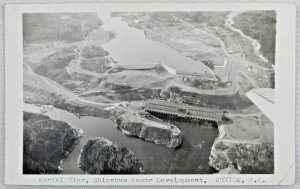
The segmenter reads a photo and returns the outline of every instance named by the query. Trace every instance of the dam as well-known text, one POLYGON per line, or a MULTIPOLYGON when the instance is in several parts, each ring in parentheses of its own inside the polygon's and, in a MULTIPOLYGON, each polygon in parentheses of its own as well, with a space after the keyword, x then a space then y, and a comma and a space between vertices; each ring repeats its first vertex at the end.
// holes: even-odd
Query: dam
POLYGON ((216 106, 192 106, 187 104, 177 103, 161 100, 147 100, 145 103, 145 110, 151 113, 158 113, 172 116, 176 116, 186 118, 203 120, 208 121, 218 122, 222 120, 222 118, 223 112, 216 106))

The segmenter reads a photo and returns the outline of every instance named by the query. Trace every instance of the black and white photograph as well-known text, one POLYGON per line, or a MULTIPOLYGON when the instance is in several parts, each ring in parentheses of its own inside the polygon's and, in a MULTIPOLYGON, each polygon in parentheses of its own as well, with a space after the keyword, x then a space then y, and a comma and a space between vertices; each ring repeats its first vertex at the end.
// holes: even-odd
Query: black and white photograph
MULTIPOLYGON (((22 76, 21 90, 22 104, 20 126, 22 138, 18 137, 22 146, 20 155, 21 175, 26 176, 34 175, 38 183, 50 184, 69 175, 77 177, 91 175, 125 175, 148 176, 163 175, 174 179, 173 184, 182 184, 188 180, 177 180, 176 175, 191 175, 191 184, 206 184, 201 175, 256 175, 252 179, 236 181, 235 184, 252 183, 265 185, 267 181, 262 179, 277 176, 278 164, 275 160, 282 147, 276 147, 276 128, 285 126, 276 124, 278 117, 278 98, 281 94, 278 89, 287 78, 278 79, 280 73, 279 68, 284 66, 278 49, 282 39, 278 33, 281 29, 278 24, 281 14, 278 8, 254 8, 240 9, 227 7, 222 9, 170 9, 98 9, 69 9, 63 8, 45 10, 45 6, 37 11, 20 11, 21 34, 20 53, 19 57, 22 76)), ((286 178, 295 165, 291 164, 283 174, 286 178)), ((94 177, 93 184, 103 184, 102 179, 94 177)), ((168 180, 156 178, 155 184, 160 182, 167 184, 168 180)), ((131 183, 143 182, 132 177, 131 183)), ((142 180, 151 184, 151 180, 142 180)))
POLYGON ((200 12, 115 12, 103 13, 99 12, 81 13, 23 13, 24 108, 24 129, 23 174, 30 174, 159 174, 209 174, 218 172, 224 174, 236 173, 257 174, 272 174, 274 170, 273 121, 268 108, 272 107, 275 83, 274 79, 276 22, 276 11, 247 11, 243 12, 225 11, 218 12, 202 11, 200 12))

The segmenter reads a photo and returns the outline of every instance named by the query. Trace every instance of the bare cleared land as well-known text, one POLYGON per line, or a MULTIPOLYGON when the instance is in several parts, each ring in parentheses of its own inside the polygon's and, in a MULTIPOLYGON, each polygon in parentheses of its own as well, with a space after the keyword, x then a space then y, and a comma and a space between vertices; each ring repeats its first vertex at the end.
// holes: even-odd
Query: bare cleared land
MULTIPOLYGON (((122 123, 126 123, 123 132, 132 132, 128 126, 133 123, 142 123, 144 128, 153 126, 157 129, 168 130, 177 133, 177 128, 171 126, 162 120, 151 117, 143 109, 143 101, 150 99, 162 100, 199 106, 215 105, 224 111, 224 116, 219 123, 220 135, 212 148, 212 167, 217 169, 228 168, 228 162, 233 158, 225 154, 234 150, 238 152, 246 148, 252 153, 258 153, 259 158, 266 154, 272 159, 273 124, 244 94, 251 89, 267 87, 274 87, 273 51, 272 44, 261 44, 261 49, 257 48, 257 42, 262 43, 266 40, 272 40, 275 31, 270 32, 271 36, 265 36, 262 29, 254 33, 254 25, 246 26, 242 24, 246 14, 248 19, 255 19, 255 13, 242 13, 235 14, 228 12, 141 12, 137 13, 116 13, 112 15, 120 17, 131 26, 144 31, 145 37, 153 42, 161 44, 166 48, 170 48, 181 55, 194 59, 197 63, 206 65, 217 77, 216 81, 190 74, 180 74, 170 67, 166 67, 159 61, 148 64, 121 65, 104 46, 118 37, 118 33, 102 29, 102 21, 95 14, 82 16, 60 14, 60 16, 42 15, 41 23, 35 24, 36 31, 32 31, 29 27, 38 18, 27 15, 25 20, 24 67, 24 101, 39 104, 50 104, 80 115, 86 115, 109 118, 111 110, 121 110, 127 113, 122 117, 122 123), (53 35, 39 29, 47 23, 57 21, 55 28, 61 28, 53 35), (75 28, 71 36, 65 36, 71 28, 75 28), (263 57, 267 57, 269 62, 264 61, 263 57), (71 22, 65 26, 66 19, 71 22), (33 34, 39 37, 34 39, 33 34), (225 133, 222 137, 222 128, 225 133), (217 158, 224 157, 222 161, 217 158), (213 157, 213 153, 219 154, 213 157)), ((263 13, 259 17, 258 27, 273 18, 271 13, 263 13)), ((177 146, 183 141, 172 138, 168 145, 177 146)), ((256 173, 256 170, 246 168, 239 171, 246 173, 256 173)), ((271 160, 267 165, 267 172, 272 172, 271 160)), ((248 158, 244 163, 238 162, 242 167, 247 164, 248 158)), ((261 158, 256 168, 263 164, 261 158)), ((205 144, 198 143, 199 149, 205 144)), ((139 132, 134 136, 140 136, 139 132)), ((155 131, 153 135, 158 136, 155 131)))

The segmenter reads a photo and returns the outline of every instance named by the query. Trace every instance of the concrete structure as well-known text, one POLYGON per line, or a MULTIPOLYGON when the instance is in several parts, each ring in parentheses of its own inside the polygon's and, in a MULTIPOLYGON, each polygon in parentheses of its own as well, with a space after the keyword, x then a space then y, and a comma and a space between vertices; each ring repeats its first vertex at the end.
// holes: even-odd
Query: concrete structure
POLYGON ((161 64, 168 72, 175 75, 177 71, 176 70, 176 69, 170 67, 164 64, 161 64))
POLYGON ((203 74, 202 74, 195 72, 177 72, 177 75, 188 76, 194 77, 205 80, 209 80, 212 81, 217 82, 218 80, 215 75, 211 74, 210 74, 206 72, 203 74))
POLYGON ((175 75, 185 76, 196 77, 203 80, 207 80, 217 82, 218 80, 214 74, 208 73, 206 72, 203 74, 195 72, 185 72, 179 71, 173 68, 162 63, 151 63, 147 64, 123 64, 125 65, 119 64, 115 66, 115 70, 112 72, 118 72, 124 70, 133 70, 140 71, 153 70, 160 67, 164 68, 167 72, 172 74, 175 75))
POLYGON ((138 71, 142 71, 153 70, 162 68, 166 70, 166 72, 170 73, 175 75, 176 74, 176 70, 164 64, 160 63, 151 63, 147 64, 123 64, 125 65, 119 64, 115 66, 113 71, 111 72, 119 72, 125 70, 138 71))
POLYGON ((145 103, 145 110, 151 113, 157 113, 169 115, 174 116, 191 118, 192 119, 197 119, 211 121, 217 122, 221 121, 223 112, 218 107, 212 106, 202 107, 196 106, 192 106, 187 104, 175 103, 162 100, 147 100, 145 103))

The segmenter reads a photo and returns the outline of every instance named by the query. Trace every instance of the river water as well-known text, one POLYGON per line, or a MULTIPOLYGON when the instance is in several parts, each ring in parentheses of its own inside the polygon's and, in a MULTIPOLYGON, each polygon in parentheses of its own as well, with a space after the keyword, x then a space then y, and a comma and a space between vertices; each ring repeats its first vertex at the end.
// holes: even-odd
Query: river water
POLYGON ((207 72, 208 73, 213 74, 213 72, 201 62, 197 62, 190 58, 186 57, 179 53, 147 38, 145 36, 143 31, 129 26, 127 22, 122 21, 120 17, 111 17, 109 12, 98 12, 98 16, 103 22, 102 27, 106 30, 113 31, 117 33, 117 37, 111 41, 103 45, 103 48, 109 52, 111 57, 120 60, 119 64, 139 64, 156 63, 160 62, 173 68, 177 70, 183 71, 203 73, 207 72))
MULTIPOLYGON (((45 113, 44 114, 49 116, 51 119, 63 121, 75 127, 82 129, 84 133, 79 143, 63 163, 62 167, 63 169, 62 174, 83 174, 82 170, 77 165, 77 161, 81 150, 88 140, 95 137, 104 137, 121 146, 125 146, 132 151, 135 155, 143 164, 147 174, 164 174, 168 173, 185 174, 200 173, 207 174, 215 171, 209 167, 208 162, 211 147, 218 134, 217 128, 206 128, 199 125, 190 123, 172 121, 184 134, 184 141, 182 145, 179 149, 170 149, 165 146, 159 145, 137 138, 124 135, 121 131, 117 129, 111 120, 87 116, 80 118, 69 112, 55 108, 53 110, 45 113)), ((24 111, 36 113, 40 113, 40 108, 31 104, 23 104, 24 111)))
POLYGON ((260 51, 261 47, 261 44, 256 40, 244 34, 241 30, 234 27, 232 26, 235 24, 233 18, 237 16, 240 12, 234 11, 232 11, 229 15, 228 13, 227 19, 225 21, 225 25, 227 26, 233 31, 238 33, 249 41, 253 47, 254 50, 256 54, 261 60, 265 62, 269 62, 269 60, 265 57, 264 57, 260 51))
MULTIPOLYGON (((65 122, 84 131, 83 137, 81 138, 80 142, 62 164, 63 169, 62 174, 83 174, 82 170, 77 166, 77 161, 81 150, 90 138, 99 137, 104 137, 121 146, 125 146, 132 151, 135 155, 143 164, 147 174, 165 174, 169 173, 182 174, 194 174, 199 173, 207 174, 215 171, 208 164, 211 147, 218 134, 217 128, 206 128, 196 124, 184 122, 170 121, 175 125, 184 133, 184 141, 180 148, 176 149, 171 149, 165 146, 159 145, 137 138, 124 135, 121 131, 117 129, 111 120, 87 116, 80 118, 69 112, 55 108, 53 110, 44 114, 55 120, 60 120, 65 122)), ((104 29, 113 31, 117 33, 117 37, 109 42, 103 45, 104 49, 109 51, 111 57, 119 60, 119 64, 141 64, 161 62, 180 71, 184 71, 204 73, 206 72, 211 73, 211 70, 203 64, 192 59, 184 56, 175 51, 146 38, 143 31, 128 26, 128 24, 117 17, 113 19, 108 12, 102 12, 97 15, 104 23, 102 26, 104 29)), ((40 113, 39 107, 28 104, 24 104, 24 111, 36 113, 40 113)))

